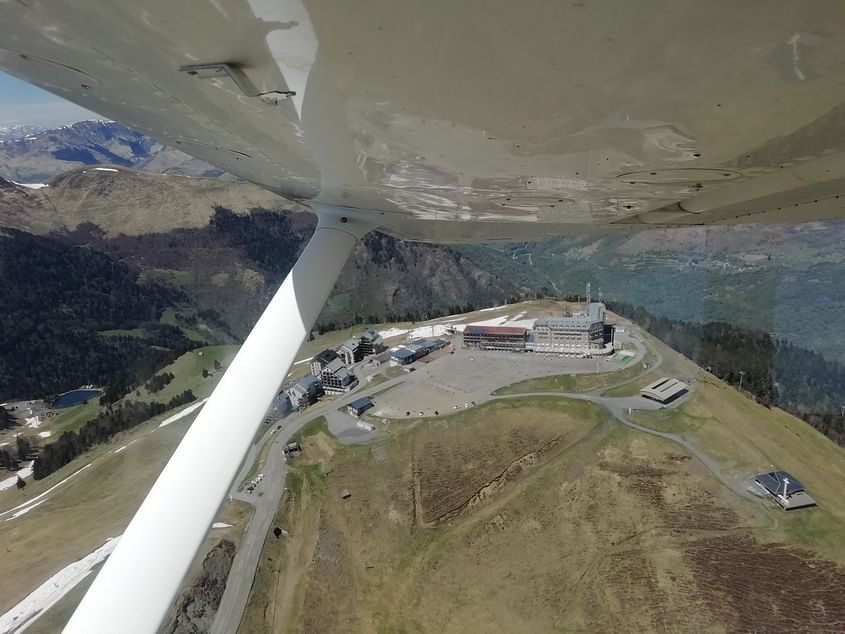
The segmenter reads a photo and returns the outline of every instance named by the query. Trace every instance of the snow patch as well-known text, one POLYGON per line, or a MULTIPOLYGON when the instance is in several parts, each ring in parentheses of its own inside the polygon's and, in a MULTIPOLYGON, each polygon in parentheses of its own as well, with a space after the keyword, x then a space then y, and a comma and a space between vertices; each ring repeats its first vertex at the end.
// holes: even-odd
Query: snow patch
POLYGON ((67 566, 49 578, 19 603, 0 617, 0 634, 19 633, 32 624, 38 617, 55 604, 72 589, 92 572, 94 567, 106 559, 114 549, 121 537, 110 538, 99 548, 85 557, 67 566))
POLYGON ((426 337, 439 337, 447 334, 449 330, 454 328, 446 324, 434 324, 427 326, 421 326, 408 331, 408 338, 410 339, 426 337))
POLYGON ((15 181, 11 181, 15 184, 27 188, 36 190, 42 188, 50 186, 45 183, 24 183, 15 181))
POLYGON ((12 476, 1 481, 0 482, 0 491, 8 489, 16 485, 18 477, 25 479, 26 478, 32 475, 33 471, 32 461, 28 465, 23 467, 12 476))
POLYGON ((9 513, 12 513, 32 505, 45 497, 50 493, 84 470, 91 466, 92 463, 89 463, 55 485, 46 491, 31 499, 3 512, 0 512, 0 517, 9 513))
POLYGON ((161 423, 160 422, 159 428, 169 425, 174 422, 188 415, 199 408, 205 403, 207 399, 204 399, 199 402, 191 405, 185 408, 176 414, 173 415, 166 419, 161 423))
POLYGON ((113 454, 117 454, 123 451, 130 446, 135 443, 139 439, 135 439, 124 445, 122 446, 113 452, 115 453, 113 454))
POLYGON ((88 170, 85 170, 85 172, 92 171, 117 172, 119 171, 118 169, 103 167, 95 167, 88 170))
POLYGON ((384 339, 395 337, 406 334, 410 331, 406 329, 394 328, 390 328, 390 329, 379 331, 379 335, 384 339))
POLYGON ((51 436, 53 432, 49 431, 42 431, 44 432, 39 432, 38 435, 41 438, 47 438, 51 436))
POLYGON ((17 518, 25 514, 47 501, 47 499, 42 499, 37 502, 26 507, 16 512, 8 518, 3 521, 9 521, 17 518))
POLYGON ((505 316, 482 321, 473 322, 469 325, 484 326, 506 326, 532 328, 536 319, 518 319, 526 313, 521 313, 515 317, 517 318, 512 318, 505 316))
POLYGON ((214 523, 213 523, 211 528, 213 529, 226 528, 230 527, 233 525, 227 523, 221 522, 216 522, 214 523))
POLYGON ((25 423, 27 427, 36 428, 40 427, 41 423, 40 416, 36 415, 31 417, 25 417, 25 423))

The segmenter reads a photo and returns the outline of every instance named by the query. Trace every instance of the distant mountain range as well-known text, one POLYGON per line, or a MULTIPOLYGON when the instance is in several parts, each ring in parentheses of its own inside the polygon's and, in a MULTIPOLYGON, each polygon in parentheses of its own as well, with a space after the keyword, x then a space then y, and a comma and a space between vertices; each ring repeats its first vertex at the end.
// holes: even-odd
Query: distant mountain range
MULTIPOLYGON (((219 179, 157 174, 120 167, 94 166, 74 169, 35 188, 0 179, 0 226, 24 232, 0 234, 0 305, 22 306, 22 289, 38 289, 37 298, 24 294, 40 310, 40 323, 90 323, 94 331, 105 330, 107 338, 126 334, 148 340, 150 346, 161 347, 162 330, 150 328, 150 311, 138 312, 132 303, 140 292, 158 299, 151 307, 161 324, 179 327, 191 339, 223 344, 244 337, 312 234, 316 219, 302 207, 247 183, 219 179), (84 314, 75 299, 111 284, 138 289, 127 293, 111 293, 119 320, 98 319, 88 300, 84 314), (128 268, 125 275, 118 267, 107 281, 100 276, 69 275, 67 284, 59 284, 62 263, 77 268, 88 262, 84 253, 96 253, 128 268), (33 265, 17 266, 23 252, 33 265)), ((532 290, 485 271, 460 254, 444 247, 402 242, 374 232, 356 248, 319 320, 323 329, 365 321, 417 319, 466 307, 500 304, 507 299, 533 296, 532 290)), ((70 360, 80 358, 73 341, 92 347, 90 340, 79 336, 56 343, 60 328, 54 327, 48 347, 59 364, 62 349, 70 360)), ((45 350, 44 342, 27 344, 20 331, 7 342, 0 331, 0 351, 45 350)), ((100 370, 114 366, 108 348, 102 348, 100 370)))
MULTIPOLYGON (((593 294, 645 306, 653 313, 675 319, 726 322, 771 333, 835 359, 845 360, 845 338, 841 334, 845 305, 843 223, 817 223, 805 225, 725 227, 633 232, 608 232, 529 243, 440 247, 400 242, 375 233, 354 254, 322 316, 323 324, 344 324, 368 318, 422 317, 457 307, 488 305, 534 294, 562 295, 582 293, 586 282, 591 280, 593 294)), ((143 280, 174 286, 190 303, 177 308, 187 315, 213 309, 231 334, 242 336, 309 237, 314 217, 297 215, 303 208, 250 184, 219 178, 186 178, 187 173, 219 173, 116 122, 85 121, 58 129, 25 132, 23 137, 0 144, 0 224, 98 251, 131 265, 143 280), (266 214, 281 212, 285 221, 266 214)))
POLYGON ((6 226, 38 234, 75 229, 80 223, 93 223, 109 234, 121 233, 130 235, 170 231, 175 229, 206 226, 216 204, 241 212, 246 212, 253 208, 303 210, 303 208, 261 188, 248 183, 215 178, 191 178, 154 173, 119 167, 90 166, 71 170, 37 185, 23 185, 0 177, 0 226, 6 226))
POLYGON ((845 222, 828 222, 797 225, 754 225, 627 232, 607 232, 571 237, 551 238, 539 243, 461 247, 457 248, 485 270, 496 270, 499 275, 519 285, 535 280, 532 286, 556 294, 584 293, 586 281, 592 283, 592 294, 646 307, 651 313, 679 320, 711 322, 723 321, 786 339, 799 346, 816 350, 831 359, 845 361, 845 249, 845 222))
POLYGON ((31 124, 20 124, 16 125, 0 125, 0 141, 19 139, 41 132, 45 129, 43 126, 31 124))
POLYGON ((0 177, 23 183, 40 183, 74 168, 97 165, 116 165, 155 172, 197 176, 222 176, 221 170, 153 140, 119 123, 99 120, 87 120, 58 128, 42 130, 34 126, 17 126, 0 131, 0 177))

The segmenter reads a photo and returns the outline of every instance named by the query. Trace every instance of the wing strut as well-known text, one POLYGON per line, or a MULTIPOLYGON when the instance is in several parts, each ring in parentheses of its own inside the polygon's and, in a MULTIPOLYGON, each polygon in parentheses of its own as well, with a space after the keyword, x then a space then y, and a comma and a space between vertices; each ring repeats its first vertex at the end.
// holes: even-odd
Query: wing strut
POLYGON ((300 347, 319 314, 356 242, 375 226, 367 214, 339 208, 318 209, 319 223, 313 237, 265 310, 130 523, 120 541, 95 580, 64 631, 79 634, 155 632, 171 606, 184 577, 233 480, 255 434, 289 370, 300 347))

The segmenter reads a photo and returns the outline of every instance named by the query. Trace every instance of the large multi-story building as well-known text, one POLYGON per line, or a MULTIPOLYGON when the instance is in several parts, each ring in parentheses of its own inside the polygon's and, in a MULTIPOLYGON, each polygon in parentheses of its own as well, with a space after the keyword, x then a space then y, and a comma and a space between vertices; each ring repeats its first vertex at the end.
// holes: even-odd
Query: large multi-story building
POLYGON ((532 330, 520 327, 471 325, 466 326, 463 332, 463 347, 471 349, 512 351, 517 352, 531 351, 544 353, 557 353, 594 356, 612 352, 613 327, 605 325, 606 308, 602 302, 588 302, 582 312, 562 316, 537 319, 532 330))
POLYGON ((489 326, 467 325, 463 332, 463 347, 471 349, 516 351, 521 352, 526 351, 526 342, 528 334, 527 328, 500 326, 489 326))
POLYGON ((311 362, 311 370, 313 375, 317 377, 326 393, 335 394, 347 392, 354 388, 358 383, 357 379, 348 369, 339 355, 334 350, 326 349, 314 357, 311 362))
POLYGON ((589 302, 583 312, 557 317, 549 317, 536 320, 533 329, 533 351, 542 352, 595 355, 605 353, 605 304, 597 302, 589 302))

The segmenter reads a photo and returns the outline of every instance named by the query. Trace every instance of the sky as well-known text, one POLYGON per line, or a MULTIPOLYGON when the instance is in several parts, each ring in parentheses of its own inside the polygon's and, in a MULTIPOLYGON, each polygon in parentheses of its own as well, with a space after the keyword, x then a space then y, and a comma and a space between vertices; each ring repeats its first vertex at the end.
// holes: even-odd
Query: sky
POLYGON ((90 118, 101 118, 89 111, 7 74, 0 72, 0 127, 25 124, 34 124, 46 127, 56 126, 90 118))

